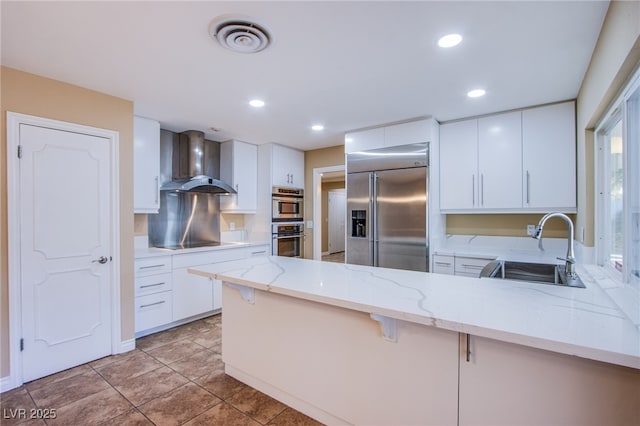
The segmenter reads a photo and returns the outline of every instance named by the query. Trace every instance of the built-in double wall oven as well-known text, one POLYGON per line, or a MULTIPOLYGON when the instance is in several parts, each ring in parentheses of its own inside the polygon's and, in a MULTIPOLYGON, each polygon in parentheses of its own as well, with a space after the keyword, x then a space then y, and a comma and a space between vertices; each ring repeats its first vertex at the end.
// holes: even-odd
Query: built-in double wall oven
POLYGON ((274 187, 272 193, 272 255, 291 257, 303 257, 304 243, 303 204, 304 202, 302 189, 274 187))
POLYGON ((304 226, 302 222, 296 223, 276 223, 272 224, 272 254, 274 255, 290 257, 303 257, 304 237, 304 226))

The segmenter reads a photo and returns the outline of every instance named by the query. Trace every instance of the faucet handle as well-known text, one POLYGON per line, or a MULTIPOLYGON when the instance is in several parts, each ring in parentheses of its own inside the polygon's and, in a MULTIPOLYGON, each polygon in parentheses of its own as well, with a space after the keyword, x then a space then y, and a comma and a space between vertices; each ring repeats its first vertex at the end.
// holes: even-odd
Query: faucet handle
POLYGON ((564 258, 560 257, 556 257, 556 259, 560 260, 573 264, 577 263, 576 262, 575 258, 568 258, 570 257, 564 258))

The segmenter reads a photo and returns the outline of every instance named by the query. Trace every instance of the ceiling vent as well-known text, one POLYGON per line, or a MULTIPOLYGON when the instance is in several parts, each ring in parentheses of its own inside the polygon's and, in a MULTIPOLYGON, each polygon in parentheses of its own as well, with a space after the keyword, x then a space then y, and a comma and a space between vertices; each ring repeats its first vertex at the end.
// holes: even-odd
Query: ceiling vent
POLYGON ((230 18, 226 17, 221 20, 217 20, 212 23, 210 27, 210 35, 220 43, 224 47, 235 52, 242 53, 256 53, 261 51, 268 47, 271 41, 271 37, 265 27, 243 18, 230 18))

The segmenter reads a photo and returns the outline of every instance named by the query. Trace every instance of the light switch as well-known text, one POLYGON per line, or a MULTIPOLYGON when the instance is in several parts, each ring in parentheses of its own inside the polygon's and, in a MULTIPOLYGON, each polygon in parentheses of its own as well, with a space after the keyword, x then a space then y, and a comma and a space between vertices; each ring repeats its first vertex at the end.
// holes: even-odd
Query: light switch
POLYGON ((309 220, 309 222, 308 220, 306 226, 308 229, 312 229, 313 227, 313 221, 309 220))

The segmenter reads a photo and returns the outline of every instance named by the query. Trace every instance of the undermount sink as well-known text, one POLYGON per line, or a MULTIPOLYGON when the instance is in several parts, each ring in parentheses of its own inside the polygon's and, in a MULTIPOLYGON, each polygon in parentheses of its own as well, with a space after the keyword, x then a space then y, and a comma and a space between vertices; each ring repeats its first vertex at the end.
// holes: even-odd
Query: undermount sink
POLYGON ((538 283, 581 288, 585 288, 581 279, 577 276, 572 279, 568 279, 566 274, 564 265, 535 263, 495 260, 486 265, 481 272, 480 277, 517 280, 538 283))

